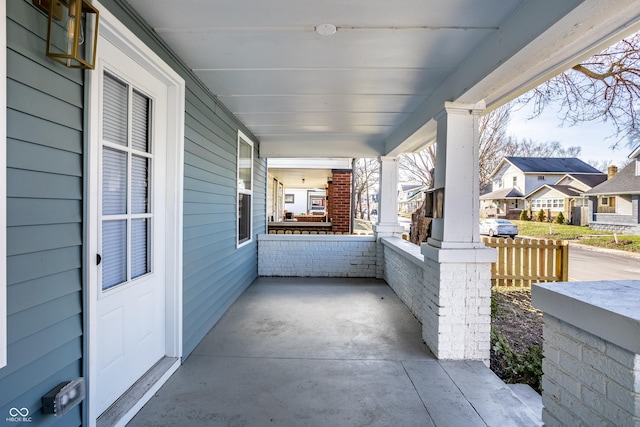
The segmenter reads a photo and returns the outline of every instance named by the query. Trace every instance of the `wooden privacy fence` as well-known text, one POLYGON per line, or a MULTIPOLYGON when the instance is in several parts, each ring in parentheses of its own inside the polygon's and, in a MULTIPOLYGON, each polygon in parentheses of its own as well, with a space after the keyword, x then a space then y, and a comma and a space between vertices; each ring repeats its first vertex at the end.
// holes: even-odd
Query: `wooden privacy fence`
POLYGON ((497 262, 492 264, 492 286, 530 287, 532 283, 541 282, 568 281, 568 243, 561 240, 544 240, 519 238, 515 239, 495 238, 486 237, 482 239, 487 247, 497 248, 498 254, 497 262))

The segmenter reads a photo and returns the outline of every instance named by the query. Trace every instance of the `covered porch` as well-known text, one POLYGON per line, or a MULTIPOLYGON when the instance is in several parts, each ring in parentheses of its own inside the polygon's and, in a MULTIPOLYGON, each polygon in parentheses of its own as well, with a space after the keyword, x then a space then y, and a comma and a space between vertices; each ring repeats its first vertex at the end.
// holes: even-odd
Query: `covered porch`
MULTIPOLYGON (((0 341, 0 412, 31 414, 33 425, 216 425, 342 425, 346 424, 401 425, 532 425, 526 410, 489 371, 490 265, 496 256, 479 238, 478 118, 621 38, 640 29, 640 4, 631 0, 473 0, 409 2, 401 7, 388 1, 303 3, 292 0, 223 2, 135 0, 91 0, 100 11, 96 68, 92 71, 68 69, 46 57, 47 14, 38 0, 0 1, 8 36, 0 38, 7 59, 0 72, 8 87, 1 99, 0 140, 6 140, 6 155, 0 154, 0 170, 6 177, 6 209, 0 206, 0 276, 0 341), (378 217, 374 236, 268 235, 270 182, 266 159, 376 158, 380 161, 378 217), (420 247, 403 244, 397 213, 398 155, 437 143, 433 228, 430 240, 420 247), (61 420, 41 411, 41 398, 60 383, 86 377, 86 397, 61 420), (108 133, 110 104, 123 116, 112 125, 122 130, 123 141, 108 133), (137 258, 143 268, 131 275, 134 221, 138 225, 137 258), (103 206, 111 195, 120 202, 113 212, 103 206), (142 130, 144 144, 133 144, 134 128, 142 130), (105 152, 126 160, 100 161, 105 152), (308 257, 310 248, 323 252, 323 257, 308 257), (110 281, 109 267, 123 275, 110 281), (318 275, 340 279, 298 279, 318 275), (128 400, 133 403, 122 412, 119 405, 128 400)), ((637 420, 639 348, 626 348, 624 379, 625 420, 637 420)), ((573 392, 590 379, 581 378, 562 389, 563 405, 573 406, 573 392)), ((598 403, 610 396, 609 383, 598 389, 598 403)), ((558 425, 575 425, 560 407, 558 425)), ((595 409, 609 420, 609 406, 595 409)))
POLYGON ((132 426, 261 425, 288 426, 364 425, 381 426, 524 426, 541 425, 541 398, 533 399, 534 410, 530 408, 480 361, 438 361, 422 341, 420 323, 384 281, 373 279, 305 278, 263 278, 256 280, 213 329, 176 372, 128 425, 132 426))

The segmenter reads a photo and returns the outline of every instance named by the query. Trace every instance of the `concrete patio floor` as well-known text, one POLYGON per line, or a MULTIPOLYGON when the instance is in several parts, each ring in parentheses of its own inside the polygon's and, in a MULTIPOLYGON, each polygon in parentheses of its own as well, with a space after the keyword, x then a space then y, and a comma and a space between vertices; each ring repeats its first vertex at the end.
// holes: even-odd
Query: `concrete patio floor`
POLYGON ((437 361, 422 341, 421 325, 383 281, 366 279, 259 278, 230 309, 176 372, 128 425, 133 426, 476 426, 539 426, 539 414, 535 415, 481 362, 437 361))

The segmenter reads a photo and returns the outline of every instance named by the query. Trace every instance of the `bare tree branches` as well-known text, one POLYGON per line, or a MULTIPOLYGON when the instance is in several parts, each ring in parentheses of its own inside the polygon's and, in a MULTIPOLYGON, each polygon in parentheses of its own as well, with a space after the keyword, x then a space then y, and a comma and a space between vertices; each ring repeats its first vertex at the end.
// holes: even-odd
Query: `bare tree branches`
POLYGON ((436 145, 434 144, 418 153, 407 153, 399 155, 399 170, 402 182, 403 181, 419 182, 427 188, 432 188, 434 183, 434 175, 436 152, 436 145))
POLYGON ((626 139, 629 146, 636 146, 640 137, 640 33, 636 33, 587 60, 577 65, 534 89, 519 99, 524 102, 532 102, 534 107, 534 115, 538 115, 552 103, 560 103, 562 119, 572 125, 583 122, 600 120, 612 123, 615 130, 616 139, 612 146, 616 147, 626 139))
POLYGON ((506 135, 506 131, 510 118, 511 107, 508 104, 479 118, 479 176, 481 189, 490 182, 489 176, 504 156, 512 156, 516 151, 517 145, 511 138, 506 135))
POLYGON ((353 173, 354 185, 355 209, 360 218, 365 218, 370 220, 370 214, 371 210, 369 206, 370 194, 373 189, 377 186, 379 178, 379 165, 377 159, 367 159, 363 158, 356 161, 353 173))

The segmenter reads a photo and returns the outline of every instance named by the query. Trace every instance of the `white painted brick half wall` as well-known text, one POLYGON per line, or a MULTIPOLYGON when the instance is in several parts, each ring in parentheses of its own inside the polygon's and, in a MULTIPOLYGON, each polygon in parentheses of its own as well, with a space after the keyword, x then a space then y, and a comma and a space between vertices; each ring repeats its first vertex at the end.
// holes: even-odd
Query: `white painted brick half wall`
POLYGON ((640 356, 579 328, 545 313, 544 318, 544 329, 543 390, 543 422, 549 427, 574 425, 593 426, 640 426, 640 356))
POLYGON ((258 236, 258 276, 321 277, 376 277, 376 239, 372 236, 338 235, 280 235, 265 234, 258 236))
POLYGON ((384 260, 384 279, 419 321, 423 323, 424 281, 424 257, 420 252, 420 247, 396 237, 381 239, 381 246, 383 249, 382 259, 384 260))
POLYGON ((486 365, 489 361, 490 341, 490 318, 491 276, 489 263, 439 263, 424 257, 421 252, 421 248, 395 237, 381 238, 384 249, 384 278, 396 293, 422 323, 423 339, 438 359, 463 359, 482 360, 486 365))

